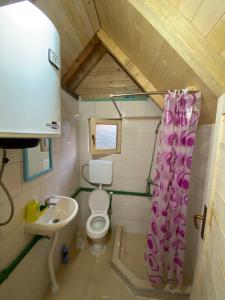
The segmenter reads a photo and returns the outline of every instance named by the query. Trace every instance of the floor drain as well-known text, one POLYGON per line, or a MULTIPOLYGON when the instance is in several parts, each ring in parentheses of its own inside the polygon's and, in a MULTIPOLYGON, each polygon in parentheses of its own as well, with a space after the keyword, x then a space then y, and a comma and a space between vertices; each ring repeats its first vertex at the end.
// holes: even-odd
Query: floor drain
POLYGON ((57 223, 61 220, 58 218, 57 218, 53 220, 52 223, 57 223))

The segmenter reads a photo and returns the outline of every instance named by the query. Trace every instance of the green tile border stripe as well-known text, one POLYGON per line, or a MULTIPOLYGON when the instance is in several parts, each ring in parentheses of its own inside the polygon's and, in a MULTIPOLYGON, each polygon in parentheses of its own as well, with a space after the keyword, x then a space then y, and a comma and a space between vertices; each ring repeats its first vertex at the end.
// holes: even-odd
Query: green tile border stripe
MULTIPOLYGON (((134 196, 147 197, 151 196, 150 197, 152 196, 147 193, 133 192, 127 191, 115 190, 105 189, 105 192, 106 190, 109 194, 111 191, 111 193, 119 195, 127 195, 134 196)), ((72 195, 72 198, 74 198, 81 192, 91 192, 96 189, 95 188, 91 188, 81 187, 72 195)))
MULTIPOLYGON (((31 250, 36 244, 37 242, 43 238, 43 236, 39 235, 35 235, 33 239, 31 241, 9 265, 9 266, 4 269, 0 272, 0 285, 7 279, 14 270, 16 267, 31 250)), ((149 197, 149 194, 145 193, 135 192, 124 191, 116 190, 105 189, 108 193, 112 193, 114 195, 128 195, 132 196, 149 197)), ((96 189, 94 188, 79 187, 74 193, 71 197, 74 198, 81 192, 91 192, 96 189)))
MULTIPOLYGON (((139 101, 148 101, 149 99, 149 97, 144 95, 145 96, 130 96, 124 97, 114 98, 114 101, 126 102, 139 101)), ((97 98, 95 99, 82 99, 81 102, 109 102, 113 100, 110 98, 97 98)))

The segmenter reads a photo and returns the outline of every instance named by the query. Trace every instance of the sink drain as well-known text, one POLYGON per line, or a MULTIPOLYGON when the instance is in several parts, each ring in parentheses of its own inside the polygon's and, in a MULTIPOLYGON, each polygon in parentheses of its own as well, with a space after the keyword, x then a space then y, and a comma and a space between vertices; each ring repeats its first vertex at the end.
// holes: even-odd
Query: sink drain
POLYGON ((57 218, 53 220, 52 223, 57 223, 61 220, 58 218, 57 218))

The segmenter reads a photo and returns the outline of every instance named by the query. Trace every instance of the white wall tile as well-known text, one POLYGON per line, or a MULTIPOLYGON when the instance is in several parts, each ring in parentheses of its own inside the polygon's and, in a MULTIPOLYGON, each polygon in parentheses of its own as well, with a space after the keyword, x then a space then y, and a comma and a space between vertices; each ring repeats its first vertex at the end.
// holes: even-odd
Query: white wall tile
POLYGON ((124 177, 130 178, 134 177, 134 165, 129 163, 125 163, 120 161, 121 162, 114 162, 113 169, 113 175, 115 178, 119 178, 124 177))
POLYGON ((123 178, 121 179, 122 185, 122 189, 123 191, 136 192, 145 192, 146 184, 146 180, 134 179, 127 178, 123 178))
POLYGON ((146 222, 140 221, 133 221, 127 220, 129 221, 124 221, 123 225, 124 227, 124 231, 130 233, 134 233, 141 234, 146 233, 147 229, 147 225, 146 222))
POLYGON ((127 117, 132 116, 145 116, 146 114, 146 102, 144 101, 134 101, 128 102, 129 101, 125 102, 121 102, 121 109, 122 115, 127 117))
POLYGON ((3 181, 7 187, 9 189, 12 196, 18 195, 22 190, 21 183, 22 168, 22 164, 21 162, 17 162, 15 163, 14 163, 6 165, 5 170, 3 176, 3 181))
MULTIPOLYGON (((145 192, 146 186, 146 181, 148 174, 153 147, 156 125, 158 121, 146 119, 147 120, 123 120, 122 125, 122 150, 121 154, 117 154, 100 156, 91 156, 88 152, 88 129, 86 121, 82 119, 79 121, 80 127, 80 166, 86 163, 92 158, 110 160, 114 162, 113 175, 113 184, 108 188, 115 190, 121 190, 135 192, 145 192)), ((146 233, 146 220, 143 220, 144 212, 149 206, 149 201, 142 197, 127 196, 113 195, 113 201, 112 226, 124 224, 125 220, 129 221, 126 225, 125 231, 128 227, 130 231, 146 233), (134 227, 139 221, 141 225, 135 229, 134 227)), ((162 114, 156 106, 151 104, 151 101, 134 102, 117 102, 122 112, 128 116, 137 116, 162 114)), ((95 104, 95 109, 93 103, 87 102, 81 109, 81 115, 90 115, 98 117, 117 117, 116 111, 112 104, 103 102, 95 104)), ((82 217, 82 225, 85 226, 85 219, 89 214, 87 203, 81 203, 82 209, 81 213, 82 217)), ((94 187, 86 183, 81 177, 81 186, 90 187, 94 187)), ((88 173, 86 169, 86 175, 88 178, 88 173)))
POLYGON ((137 134, 134 136, 135 142, 135 148, 137 149, 148 150, 150 152, 154 151, 153 150, 154 142, 155 138, 155 134, 137 134))
POLYGON ((135 207, 139 207, 143 208, 148 211, 149 210, 150 212, 151 204, 151 199, 144 197, 136 196, 132 196, 131 201, 132 199, 132 205, 135 207))
POLYGON ((121 217, 124 221, 131 220, 138 221, 142 221, 144 216, 144 210, 143 208, 130 206, 131 207, 128 207, 121 209, 121 217))
POLYGON ((82 133, 88 133, 88 127, 89 129, 88 120, 87 118, 82 119, 81 117, 79 120, 79 132, 82 133))
POLYGON ((139 179, 143 179, 146 180, 148 176, 150 166, 150 162, 149 162, 145 164, 134 164, 134 167, 133 178, 139 179))
POLYGON ((79 116, 82 117, 95 117, 95 102, 84 102, 80 101, 79 104, 79 116))
MULTIPOLYGON (((118 113, 116 109, 111 101, 107 102, 96 102, 95 108, 96 110, 96 114, 94 115, 98 118, 117 118, 119 117, 118 113)), ((119 109, 120 109, 120 103, 118 102, 116 102, 119 109)))
POLYGON ((151 116, 157 116, 161 117, 162 111, 154 102, 155 101, 153 101, 149 99, 150 100, 146 101, 146 115, 151 116))
POLYGON ((0 299, 4 300, 5 299, 10 299, 9 288, 7 282, 5 281, 2 285, 1 283, 0 292, 0 299))
POLYGON ((135 149, 136 144, 135 141, 135 134, 129 133, 131 134, 126 133, 122 133, 122 148, 125 149, 135 149))

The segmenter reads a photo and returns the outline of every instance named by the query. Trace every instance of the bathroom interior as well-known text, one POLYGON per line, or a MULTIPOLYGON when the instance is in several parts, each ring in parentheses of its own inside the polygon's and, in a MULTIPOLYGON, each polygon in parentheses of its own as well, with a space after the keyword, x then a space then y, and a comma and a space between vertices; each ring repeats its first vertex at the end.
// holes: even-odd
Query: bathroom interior
POLYGON ((63 299, 93 300, 108 299, 117 300, 154 299, 173 300, 225 300, 225 134, 224 130, 225 112, 225 2, 221 0, 144 0, 47 0, 17 1, 1 0, 0 5, 0 238, 0 300, 38 300, 63 299))

